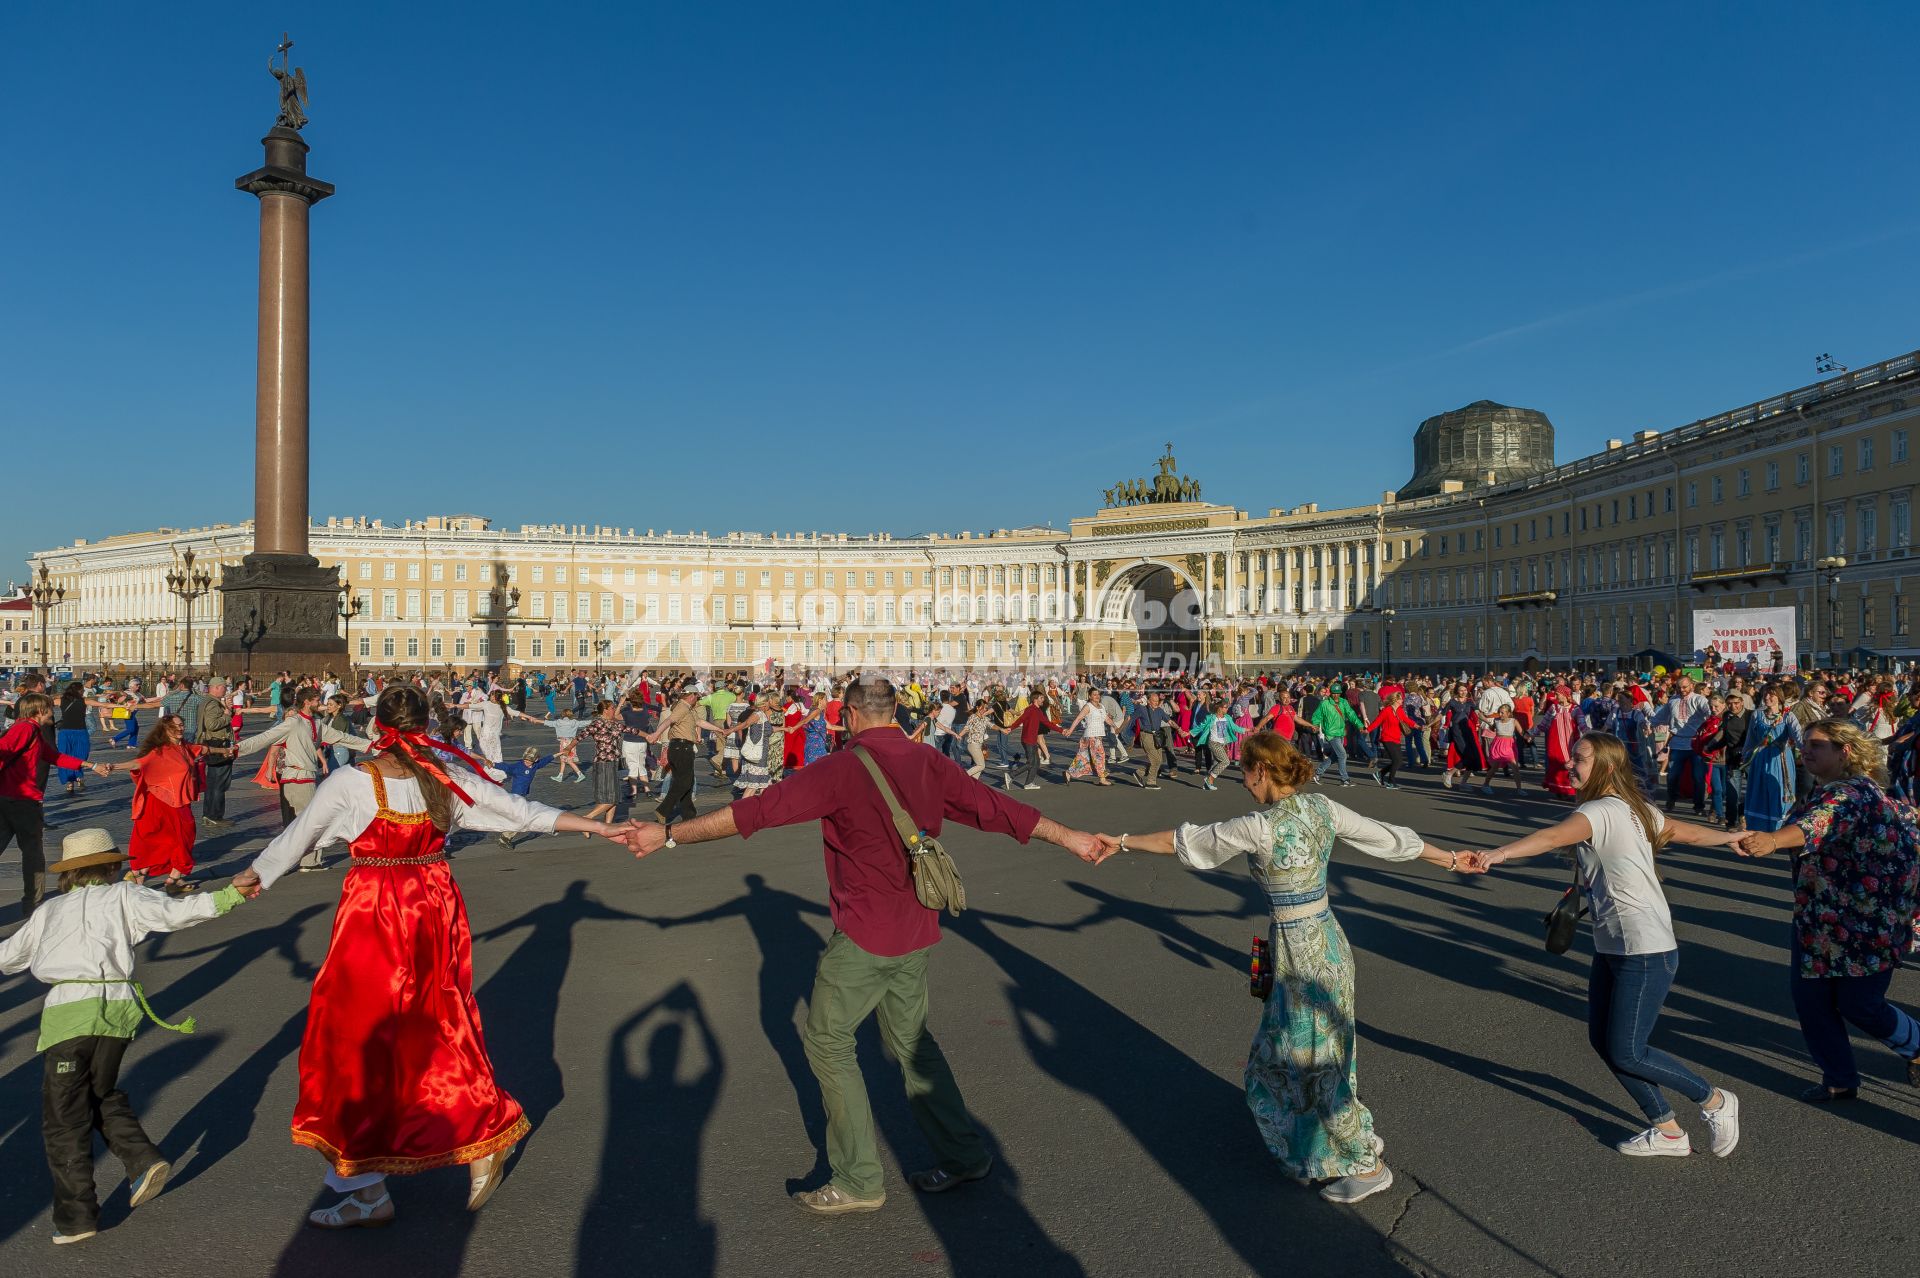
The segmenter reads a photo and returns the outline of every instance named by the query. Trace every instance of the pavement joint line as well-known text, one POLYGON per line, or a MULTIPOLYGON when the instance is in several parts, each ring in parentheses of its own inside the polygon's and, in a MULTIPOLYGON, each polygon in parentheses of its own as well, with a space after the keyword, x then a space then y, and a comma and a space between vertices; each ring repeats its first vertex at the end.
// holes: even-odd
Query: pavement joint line
POLYGON ((1396 1235, 1412 1208, 1414 1202, 1427 1191, 1424 1184, 1418 1177, 1403 1169, 1400 1174, 1413 1183, 1413 1190, 1401 1204, 1381 1239, 1381 1247, 1390 1259, 1424 1278, 1436 1278, 1433 1273, 1397 1240, 1396 1235))

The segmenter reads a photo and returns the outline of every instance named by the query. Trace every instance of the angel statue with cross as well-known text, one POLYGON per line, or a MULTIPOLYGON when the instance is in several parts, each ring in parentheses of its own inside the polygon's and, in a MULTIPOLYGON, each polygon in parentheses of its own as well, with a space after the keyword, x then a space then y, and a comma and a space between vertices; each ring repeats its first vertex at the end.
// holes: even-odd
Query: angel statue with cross
POLYGON ((303 68, 287 68, 288 56, 293 45, 287 33, 283 33, 283 40, 276 50, 281 58, 281 65, 276 66, 270 57, 269 69, 279 85, 279 110, 274 127, 284 127, 297 131, 309 121, 302 107, 309 104, 309 95, 303 68))

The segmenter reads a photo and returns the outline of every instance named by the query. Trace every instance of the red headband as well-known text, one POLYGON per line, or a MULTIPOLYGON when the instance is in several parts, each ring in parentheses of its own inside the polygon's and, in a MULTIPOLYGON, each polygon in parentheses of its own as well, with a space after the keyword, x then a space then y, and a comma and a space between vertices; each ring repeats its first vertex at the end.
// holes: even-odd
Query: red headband
POLYGON ((419 730, 404 732, 383 726, 371 745, 376 752, 393 750, 403 754, 437 779, 465 803, 472 807, 474 800, 449 775, 434 756, 436 751, 444 751, 458 758, 472 769, 476 775, 497 786, 488 770, 488 765, 474 758, 450 742, 431 738, 419 730))

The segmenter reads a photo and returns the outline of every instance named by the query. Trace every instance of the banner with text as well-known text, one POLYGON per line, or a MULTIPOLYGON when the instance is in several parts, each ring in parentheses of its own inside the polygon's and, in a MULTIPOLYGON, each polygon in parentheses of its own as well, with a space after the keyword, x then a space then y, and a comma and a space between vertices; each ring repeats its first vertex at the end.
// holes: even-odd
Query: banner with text
POLYGON ((1711 647, 1727 662, 1752 666, 1761 671, 1773 669, 1775 646, 1781 650, 1780 669, 1794 670, 1797 660, 1797 624, 1795 607, 1775 607, 1693 612, 1693 650, 1703 651, 1711 647))

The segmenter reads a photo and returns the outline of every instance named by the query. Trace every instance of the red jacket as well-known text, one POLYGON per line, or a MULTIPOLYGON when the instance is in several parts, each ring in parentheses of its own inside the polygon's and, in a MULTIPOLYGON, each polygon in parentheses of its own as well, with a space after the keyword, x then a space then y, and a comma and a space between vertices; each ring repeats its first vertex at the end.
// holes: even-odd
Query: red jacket
POLYGON ((1417 730, 1417 726, 1401 708, 1383 707, 1381 711, 1367 727, 1368 732, 1378 731, 1382 742, 1398 744, 1404 741, 1404 733, 1417 730))
POLYGON ((75 770, 87 769, 87 762, 50 749, 46 746, 40 724, 31 720, 18 720, 0 738, 0 799, 24 799, 38 802, 44 798, 39 782, 40 766, 43 755, 50 755, 54 766, 75 770))

